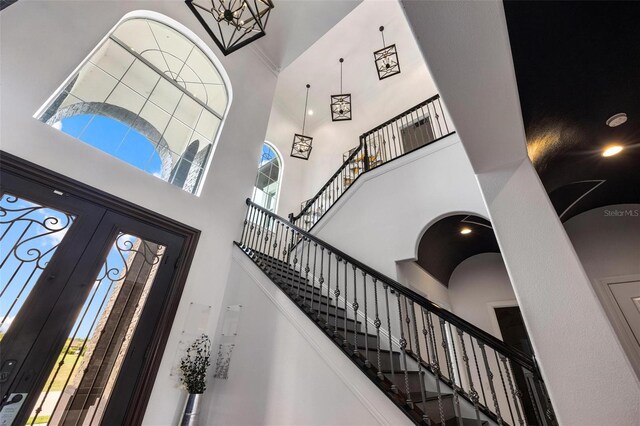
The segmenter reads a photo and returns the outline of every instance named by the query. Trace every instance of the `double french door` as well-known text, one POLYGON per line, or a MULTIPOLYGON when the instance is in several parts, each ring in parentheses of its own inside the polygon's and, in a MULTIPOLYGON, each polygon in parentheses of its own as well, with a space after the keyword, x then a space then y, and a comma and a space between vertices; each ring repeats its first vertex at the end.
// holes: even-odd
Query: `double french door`
POLYGON ((167 322, 166 311, 169 303, 175 302, 177 270, 184 253, 185 237, 149 221, 67 191, 3 170, 1 174, 0 223, 0 425, 114 425, 128 422, 149 381, 151 351, 158 348, 159 325, 167 322))

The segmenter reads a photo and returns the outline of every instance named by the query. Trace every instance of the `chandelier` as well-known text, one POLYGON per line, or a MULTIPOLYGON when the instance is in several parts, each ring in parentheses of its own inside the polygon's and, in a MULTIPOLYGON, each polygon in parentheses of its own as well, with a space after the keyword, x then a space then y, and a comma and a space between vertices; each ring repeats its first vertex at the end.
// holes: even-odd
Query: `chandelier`
POLYGON ((340 65, 340 94, 336 95, 331 95, 331 102, 330 104, 332 121, 344 121, 351 120, 351 94, 343 94, 342 83, 342 65, 345 59, 341 58, 339 59, 340 65))
POLYGON ((304 135, 305 125, 306 121, 308 100, 308 95, 310 86, 308 83, 306 86, 306 95, 302 128, 301 134, 295 133, 294 135, 291 153, 290 155, 293 157, 308 160, 312 149, 312 142, 313 138, 309 136, 304 135))
POLYGON ((225 56, 241 48, 265 35, 265 30, 270 13, 274 6, 272 0, 185 0, 185 2, 225 56))
POLYGON ((381 32, 383 44, 383 48, 374 52, 374 58, 379 80, 395 75, 400 73, 400 67, 396 48, 395 44, 386 47, 384 36, 384 26, 380 26, 379 31, 381 32))

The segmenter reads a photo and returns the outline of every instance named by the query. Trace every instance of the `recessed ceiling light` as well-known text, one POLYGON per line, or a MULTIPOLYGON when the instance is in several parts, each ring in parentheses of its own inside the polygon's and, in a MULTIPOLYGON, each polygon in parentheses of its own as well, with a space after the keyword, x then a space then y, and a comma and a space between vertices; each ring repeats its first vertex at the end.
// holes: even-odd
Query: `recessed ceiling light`
POLYGON ((470 228, 466 227, 464 229, 463 227, 460 231, 461 234, 464 235, 470 234, 473 231, 470 228))
POLYGON ((610 127, 616 127, 623 124, 627 121, 627 117, 626 113, 619 113, 610 117, 606 122, 606 124, 610 127))
POLYGON ((615 155, 619 153, 623 150, 623 146, 619 145, 611 145, 606 147, 605 148, 602 153, 603 158, 604 157, 610 157, 615 155))
POLYGON ((309 110, 308 113, 309 116, 312 116, 314 112, 312 111, 314 110, 309 110))

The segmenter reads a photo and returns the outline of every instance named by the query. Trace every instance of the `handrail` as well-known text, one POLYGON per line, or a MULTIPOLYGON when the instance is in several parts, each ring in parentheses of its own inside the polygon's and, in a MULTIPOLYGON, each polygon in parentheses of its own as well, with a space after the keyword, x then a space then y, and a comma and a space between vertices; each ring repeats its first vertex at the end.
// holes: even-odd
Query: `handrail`
POLYGON ((391 161, 419 148, 451 135, 454 131, 449 129, 438 93, 379 125, 361 135, 359 144, 334 173, 311 199, 307 200, 298 214, 289 213, 289 220, 294 223, 311 212, 319 212, 318 217, 310 216, 310 221, 306 223, 306 230, 311 229, 360 175, 380 165, 391 161), (404 129, 408 129, 413 124, 417 130, 408 130, 405 134, 404 129), (357 159, 358 155, 363 155, 362 161, 357 159))
POLYGON ((297 215, 290 214, 289 218, 293 224, 294 222, 304 215, 306 212, 321 195, 329 186, 335 178, 339 176, 345 168, 349 165, 351 160, 353 160, 362 148, 362 142, 359 145, 347 159, 343 163, 338 169, 328 180, 323 186, 316 194, 313 198, 309 199, 307 203, 303 209, 301 209, 300 213, 297 215))
POLYGON ((530 371, 540 380, 542 379, 536 364, 535 359, 508 345, 479 328, 413 291, 387 276, 375 270, 317 237, 311 234, 283 218, 252 202, 248 197, 245 203, 270 217, 283 222, 288 222, 286 225, 306 238, 315 242, 365 272, 370 276, 386 284, 399 293, 409 298, 424 308, 434 313, 468 334, 478 339, 488 346, 530 371))
POLYGON ((390 119, 383 123, 368 131, 364 133, 361 137, 364 137, 377 131, 394 122, 410 113, 415 111, 431 102, 432 102, 440 98, 440 94, 436 94, 430 98, 412 107, 390 119))

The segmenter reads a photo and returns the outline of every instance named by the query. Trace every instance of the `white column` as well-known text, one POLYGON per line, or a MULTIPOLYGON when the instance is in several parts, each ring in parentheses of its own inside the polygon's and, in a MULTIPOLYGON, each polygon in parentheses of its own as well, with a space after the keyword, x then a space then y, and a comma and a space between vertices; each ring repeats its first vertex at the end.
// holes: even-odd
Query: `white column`
POLYGON ((640 416, 640 384, 630 365, 539 178, 526 155, 525 139, 502 2, 495 1, 454 2, 401 0, 429 68, 464 145, 475 172, 529 333, 559 422, 564 425, 636 425, 640 416))

